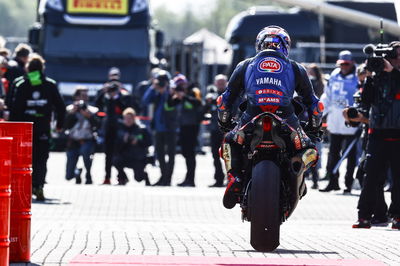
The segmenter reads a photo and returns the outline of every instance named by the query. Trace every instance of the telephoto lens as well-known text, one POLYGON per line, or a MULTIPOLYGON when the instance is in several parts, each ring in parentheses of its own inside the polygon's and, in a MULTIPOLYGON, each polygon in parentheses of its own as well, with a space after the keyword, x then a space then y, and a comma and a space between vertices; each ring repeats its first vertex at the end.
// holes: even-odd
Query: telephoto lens
POLYGON ((348 110, 347 114, 349 118, 356 118, 358 116, 358 112, 356 108, 352 107, 349 107, 348 110))

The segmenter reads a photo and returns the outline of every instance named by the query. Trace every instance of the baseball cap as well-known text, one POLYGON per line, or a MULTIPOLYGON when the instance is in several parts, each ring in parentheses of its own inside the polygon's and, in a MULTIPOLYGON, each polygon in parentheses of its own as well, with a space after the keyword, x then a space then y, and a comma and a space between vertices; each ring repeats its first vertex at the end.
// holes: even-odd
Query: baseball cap
POLYGON ((110 68, 109 72, 109 76, 113 76, 115 75, 119 76, 121 75, 120 71, 117 67, 114 67, 110 68))
POLYGON ((158 78, 157 77, 157 76, 159 72, 160 70, 161 72, 161 69, 156 67, 156 68, 151 69, 150 75, 152 79, 158 78))
POLYGON ((185 76, 182 74, 178 74, 174 77, 173 81, 175 86, 178 86, 182 84, 187 84, 188 82, 186 76, 185 76))
POLYGON ((349 63, 353 62, 352 55, 352 53, 351 52, 347 50, 344 50, 340 52, 339 55, 337 62, 337 64, 348 63, 349 63))
POLYGON ((171 77, 170 73, 167 71, 163 70, 159 70, 156 75, 155 79, 161 81, 169 82, 171 77))

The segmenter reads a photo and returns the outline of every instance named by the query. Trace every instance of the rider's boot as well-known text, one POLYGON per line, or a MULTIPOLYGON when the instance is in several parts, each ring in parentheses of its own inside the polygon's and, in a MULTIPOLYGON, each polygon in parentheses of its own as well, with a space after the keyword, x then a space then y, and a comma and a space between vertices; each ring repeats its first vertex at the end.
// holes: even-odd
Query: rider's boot
POLYGON ((228 182, 223 199, 223 203, 224 207, 228 209, 232 209, 236 204, 240 202, 240 193, 242 189, 243 186, 242 181, 239 177, 235 176, 231 173, 228 173, 228 182))

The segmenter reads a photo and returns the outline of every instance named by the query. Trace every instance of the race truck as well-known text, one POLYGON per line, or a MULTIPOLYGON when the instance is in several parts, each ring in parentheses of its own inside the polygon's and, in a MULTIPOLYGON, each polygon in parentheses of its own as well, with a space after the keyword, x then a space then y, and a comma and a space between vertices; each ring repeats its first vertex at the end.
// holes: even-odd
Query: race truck
MULTIPOLYGON (((89 87, 89 96, 94 96, 107 79, 109 69, 114 66, 121 70, 121 79, 126 90, 131 91, 138 82, 147 78, 147 74, 150 67, 151 49, 150 40, 153 32, 150 26, 150 18, 147 0, 39 0, 37 22, 29 31, 29 44, 46 59, 46 74, 58 82, 60 91, 65 99, 70 99, 76 86, 83 85, 89 87)), ((158 48, 163 45, 159 43, 161 34, 153 34, 159 37, 158 48)))

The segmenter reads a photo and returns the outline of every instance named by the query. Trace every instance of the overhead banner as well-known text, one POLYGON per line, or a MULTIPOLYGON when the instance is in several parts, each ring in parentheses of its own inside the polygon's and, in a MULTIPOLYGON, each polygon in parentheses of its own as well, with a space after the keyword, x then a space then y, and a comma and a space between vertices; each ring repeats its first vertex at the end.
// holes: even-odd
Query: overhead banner
POLYGON ((128 15, 128 0, 67 0, 67 13, 80 13, 103 14, 124 15, 128 15))

